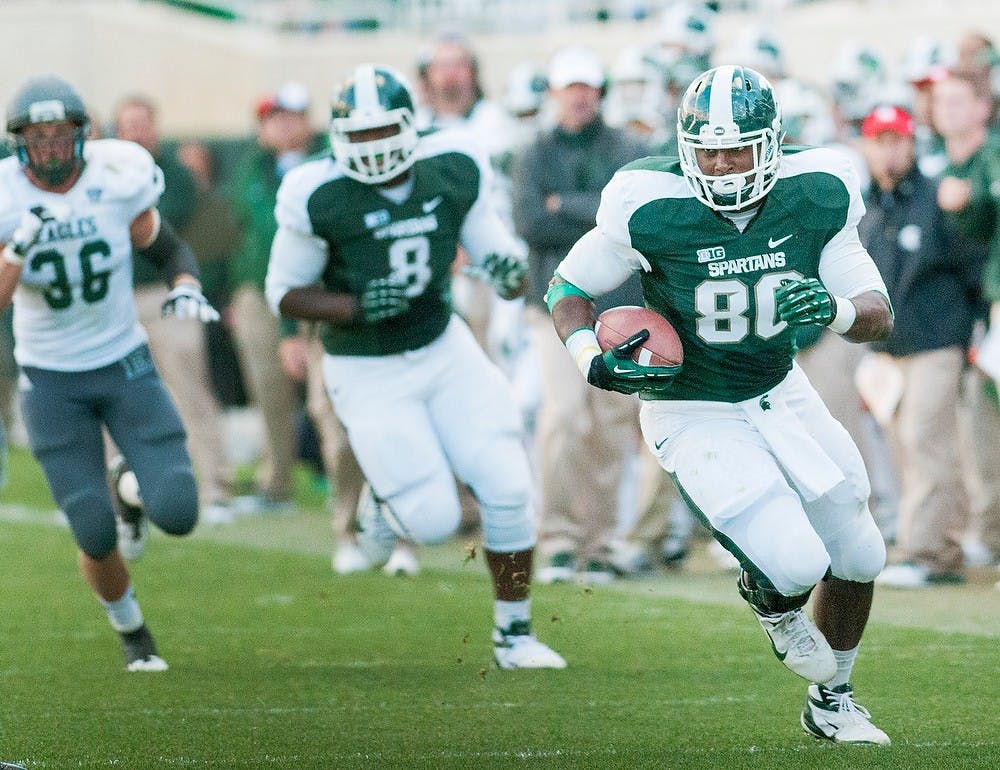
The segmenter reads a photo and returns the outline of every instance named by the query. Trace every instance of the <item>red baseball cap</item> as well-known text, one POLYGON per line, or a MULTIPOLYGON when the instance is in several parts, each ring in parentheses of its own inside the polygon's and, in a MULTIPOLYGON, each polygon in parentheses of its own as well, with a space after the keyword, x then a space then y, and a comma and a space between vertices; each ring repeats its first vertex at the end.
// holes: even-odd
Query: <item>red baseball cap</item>
POLYGON ((284 110, 289 112, 304 113, 309 109, 309 93, 305 86, 296 82, 286 82, 277 92, 265 94, 256 102, 255 109, 258 120, 262 120, 276 110, 284 110))
POLYGON ((874 137, 885 131, 891 131, 907 137, 913 137, 915 130, 915 122, 911 114, 903 108, 895 105, 878 105, 863 120, 861 128, 862 135, 866 137, 874 137))

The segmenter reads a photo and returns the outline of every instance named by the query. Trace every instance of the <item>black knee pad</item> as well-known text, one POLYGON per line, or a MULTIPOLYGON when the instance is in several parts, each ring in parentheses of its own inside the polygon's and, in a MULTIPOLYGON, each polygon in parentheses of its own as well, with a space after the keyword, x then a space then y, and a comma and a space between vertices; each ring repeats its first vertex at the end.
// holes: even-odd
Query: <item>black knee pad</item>
POLYGON ((801 608, 806 604, 811 593, 811 589, 803 594, 792 596, 786 596, 774 589, 762 574, 754 576, 746 569, 742 569, 737 583, 740 594, 753 608, 762 614, 781 614, 801 608))
POLYGON ((178 466, 162 472, 152 490, 142 489, 143 505, 146 514, 155 525, 168 534, 175 535, 185 535, 192 531, 197 521, 198 505, 198 493, 196 481, 190 466, 178 466))
POLYGON ((106 491, 95 483, 68 496, 61 501, 61 507, 69 522, 75 540, 79 548, 90 558, 100 560, 106 557, 117 547, 117 535, 114 514, 106 491))

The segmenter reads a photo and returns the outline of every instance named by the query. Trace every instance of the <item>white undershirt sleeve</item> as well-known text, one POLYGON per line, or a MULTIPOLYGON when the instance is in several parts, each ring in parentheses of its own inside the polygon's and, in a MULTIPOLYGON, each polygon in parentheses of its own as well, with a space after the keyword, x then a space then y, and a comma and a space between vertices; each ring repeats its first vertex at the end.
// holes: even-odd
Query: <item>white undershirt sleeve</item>
POLYGON ((318 282, 326 266, 328 255, 328 243, 319 237, 286 227, 279 227, 272 244, 271 253, 265 283, 265 292, 267 300, 273 312, 280 316, 279 306, 282 299, 291 289, 314 285, 318 282))
POLYGON ((622 285, 632 273, 640 269, 648 270, 649 266, 644 257, 632 247, 616 242, 603 233, 599 228, 594 228, 579 239, 555 270, 563 279, 583 290, 591 297, 596 298, 622 285))
POLYGON ((876 265, 861 242, 856 227, 845 227, 827 243, 821 254, 819 265, 819 276, 825 287, 835 296, 849 299, 869 291, 877 291, 888 297, 888 292, 876 265))

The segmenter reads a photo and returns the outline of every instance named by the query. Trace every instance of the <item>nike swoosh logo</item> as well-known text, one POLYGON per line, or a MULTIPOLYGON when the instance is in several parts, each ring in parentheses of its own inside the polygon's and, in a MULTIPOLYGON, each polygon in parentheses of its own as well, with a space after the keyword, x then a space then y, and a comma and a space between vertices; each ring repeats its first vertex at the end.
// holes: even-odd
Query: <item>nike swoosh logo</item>
POLYGON ((614 367, 613 372, 617 374, 626 374, 633 373, 633 370, 630 368, 621 368, 616 364, 614 367))
POLYGON ((791 234, 776 240, 769 238, 768 243, 768 247, 772 249, 775 248, 786 241, 793 237, 794 234, 791 234))
POLYGON ((665 438, 661 440, 654 443, 655 449, 659 450, 662 446, 669 438, 670 437, 665 437, 665 438))
POLYGON ((430 201, 426 201, 422 203, 422 208, 424 213, 427 214, 431 213, 443 200, 443 196, 438 195, 430 201))

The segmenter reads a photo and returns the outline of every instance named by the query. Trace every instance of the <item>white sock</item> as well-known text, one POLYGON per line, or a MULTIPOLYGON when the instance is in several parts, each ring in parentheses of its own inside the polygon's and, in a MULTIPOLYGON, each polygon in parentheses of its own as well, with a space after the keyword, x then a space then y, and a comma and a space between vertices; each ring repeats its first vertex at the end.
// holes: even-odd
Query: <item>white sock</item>
POLYGON ((833 688, 848 683, 850 679, 854 663, 857 656, 860 644, 853 649, 844 651, 833 649, 833 653, 837 664, 837 672, 834 678, 823 685, 828 688, 833 688))
POLYGON ((507 629, 513 621, 530 621, 530 599, 523 599, 525 600, 512 601, 495 600, 494 607, 494 619, 496 627, 502 629, 507 629))
POLYGON ((117 632, 130 632, 139 629, 143 624, 143 617, 132 586, 130 584, 125 593, 120 599, 112 601, 100 600, 106 611, 111 625, 117 632))

